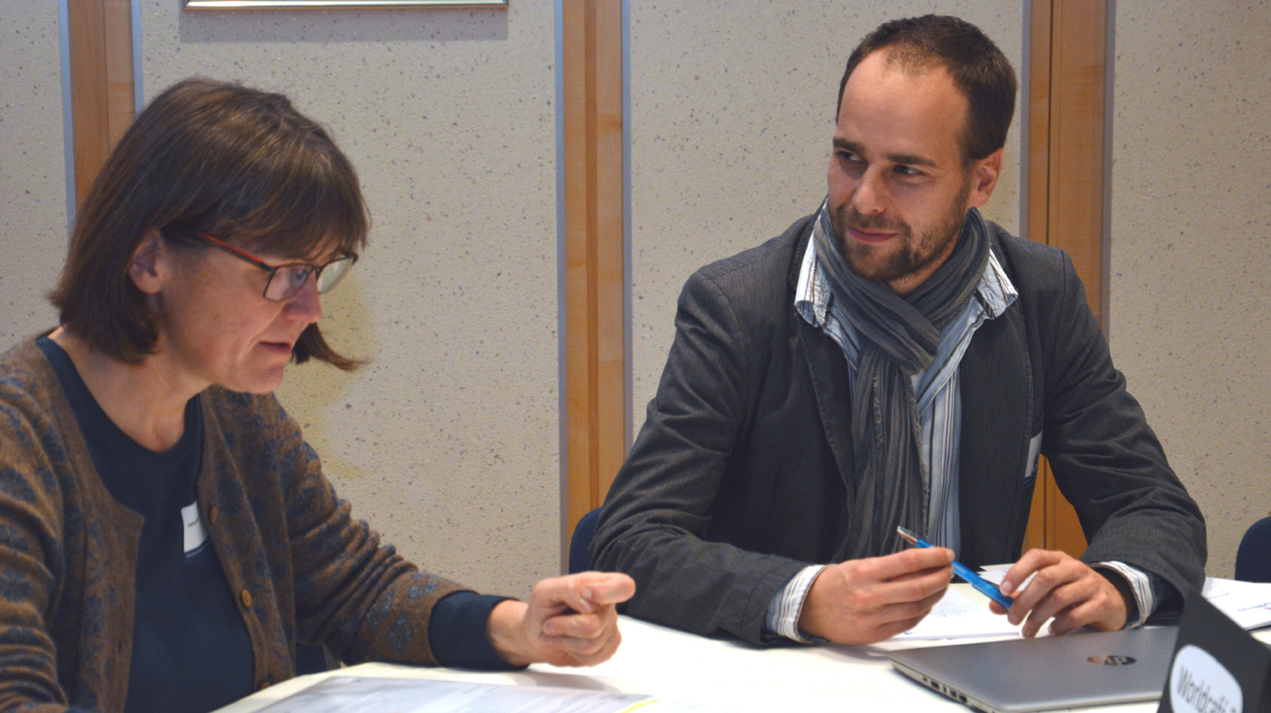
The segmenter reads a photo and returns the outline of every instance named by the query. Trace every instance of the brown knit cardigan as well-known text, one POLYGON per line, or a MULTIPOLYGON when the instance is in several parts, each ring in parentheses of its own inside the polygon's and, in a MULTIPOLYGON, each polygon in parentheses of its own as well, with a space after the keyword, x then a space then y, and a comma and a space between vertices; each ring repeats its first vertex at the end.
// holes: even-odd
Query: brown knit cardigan
MULTIPOLYGON (((293 677, 295 641, 323 643, 347 662, 370 660, 435 663, 426 635, 431 606, 460 585, 420 571, 383 544, 365 522, 351 519, 349 504, 337 498, 314 452, 273 396, 252 396, 213 387, 201 393, 205 441, 196 491, 200 512, 242 614, 254 651, 257 688, 293 677)), ((28 703, 28 710, 63 711, 68 705, 100 711, 122 711, 125 702, 132 645, 135 568, 142 518, 113 499, 97 475, 76 420, 50 364, 31 339, 0 355, 0 711, 28 703)))

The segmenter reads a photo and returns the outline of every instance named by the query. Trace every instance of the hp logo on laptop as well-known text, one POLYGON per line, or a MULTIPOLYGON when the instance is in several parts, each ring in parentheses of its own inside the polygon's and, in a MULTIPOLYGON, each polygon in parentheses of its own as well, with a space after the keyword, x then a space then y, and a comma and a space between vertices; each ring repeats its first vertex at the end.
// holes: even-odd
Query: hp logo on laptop
POLYGON ((1133 657, 1120 655, 1108 655, 1104 656, 1092 656, 1087 659, 1090 663, 1107 666, 1126 666, 1136 663, 1137 659, 1133 657))

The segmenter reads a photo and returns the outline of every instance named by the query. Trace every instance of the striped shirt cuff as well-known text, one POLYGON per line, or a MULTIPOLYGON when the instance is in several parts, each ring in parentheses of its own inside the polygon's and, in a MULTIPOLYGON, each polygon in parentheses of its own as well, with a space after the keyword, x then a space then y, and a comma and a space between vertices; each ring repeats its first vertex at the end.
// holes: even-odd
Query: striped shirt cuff
POLYGON ((1150 575, 1136 568, 1118 561, 1100 562, 1095 567, 1111 570, 1122 576, 1128 584, 1135 598, 1137 606, 1137 612, 1135 618, 1126 622, 1125 629, 1133 629, 1141 626, 1154 611, 1157 603, 1155 592, 1150 575))
POLYGON ((765 629, 769 632, 800 643, 811 644, 820 642, 820 640, 803 636, 798 629, 798 623, 806 597, 813 583, 824 569, 825 565, 811 565, 806 567, 797 574, 780 590, 771 599, 766 616, 765 629))

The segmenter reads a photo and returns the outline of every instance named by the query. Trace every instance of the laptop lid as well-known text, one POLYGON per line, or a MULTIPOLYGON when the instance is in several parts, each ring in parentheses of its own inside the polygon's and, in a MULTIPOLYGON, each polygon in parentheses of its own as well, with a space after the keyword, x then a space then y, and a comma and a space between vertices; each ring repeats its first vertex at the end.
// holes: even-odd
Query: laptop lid
POLYGON ((992 713, 1016 713, 1159 700, 1169 669, 1178 627, 1152 627, 1127 631, 1073 634, 1062 636, 910 649, 893 653, 890 658, 894 667, 918 682, 974 708, 992 713))

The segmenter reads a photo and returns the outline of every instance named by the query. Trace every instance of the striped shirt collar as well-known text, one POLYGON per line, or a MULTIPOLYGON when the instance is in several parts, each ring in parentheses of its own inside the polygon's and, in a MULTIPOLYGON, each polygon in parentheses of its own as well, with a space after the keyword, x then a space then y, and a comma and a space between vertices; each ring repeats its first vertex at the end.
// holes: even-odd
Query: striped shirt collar
MULTIPOLYGON (((825 272, 820 266, 820 258, 817 253, 815 241, 809 240, 804 255, 796 288, 794 307, 811 326, 822 328, 826 325, 831 293, 825 272)), ((990 250, 988 264, 977 286, 975 294, 985 311, 986 319, 993 319, 1001 315, 1014 301, 1018 294, 994 253, 990 250)))

